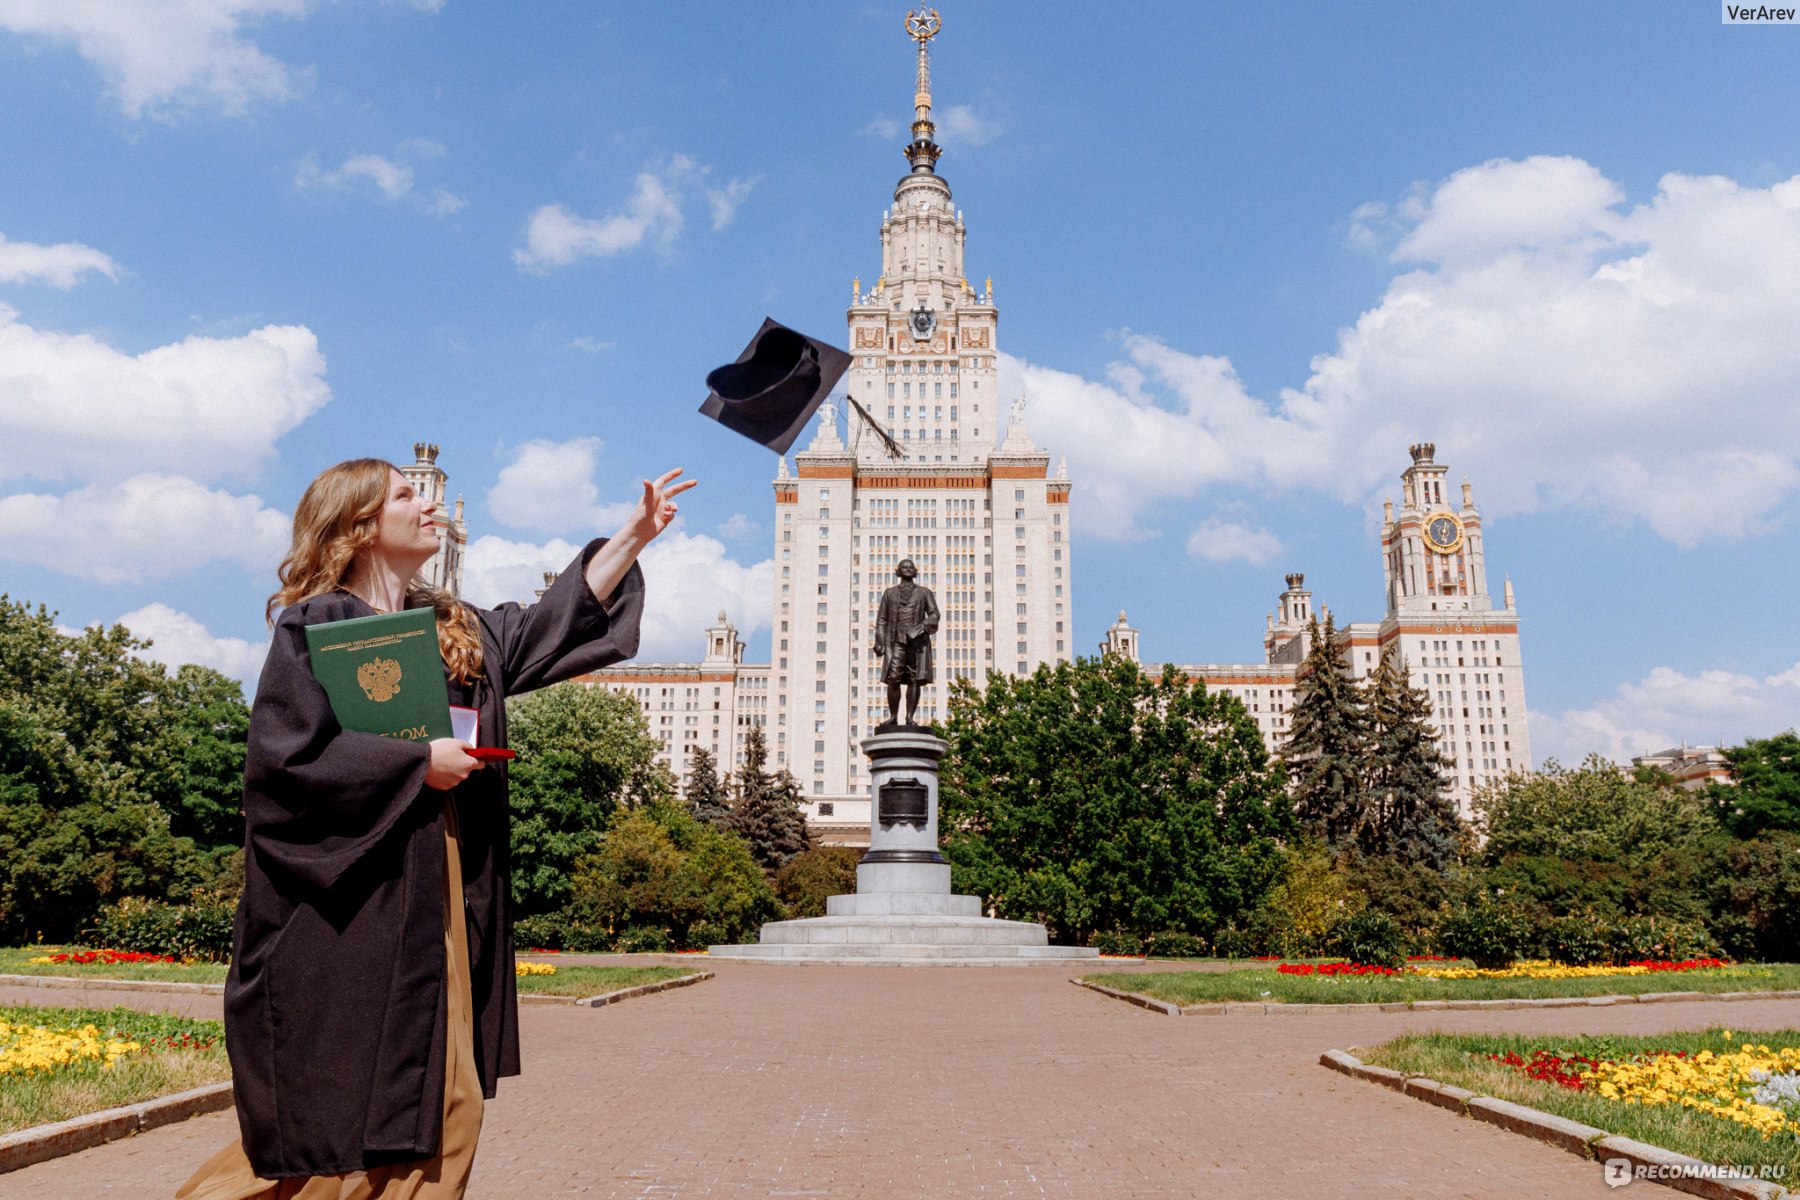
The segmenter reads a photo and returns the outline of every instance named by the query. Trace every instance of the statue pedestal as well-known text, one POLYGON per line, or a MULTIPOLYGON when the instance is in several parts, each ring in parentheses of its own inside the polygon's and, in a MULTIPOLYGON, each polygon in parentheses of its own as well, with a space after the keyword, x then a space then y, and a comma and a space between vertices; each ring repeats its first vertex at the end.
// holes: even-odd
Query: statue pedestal
POLYGON ((871 845, 857 866, 857 893, 828 897, 826 917, 764 924, 759 944, 710 947, 712 956, 769 962, 949 965, 997 965, 1079 961, 1098 957, 1092 948, 1049 946, 1044 925, 995 919, 983 915, 980 897, 951 893, 950 866, 938 850, 938 776, 947 743, 916 726, 889 726, 861 744, 871 761, 871 845))

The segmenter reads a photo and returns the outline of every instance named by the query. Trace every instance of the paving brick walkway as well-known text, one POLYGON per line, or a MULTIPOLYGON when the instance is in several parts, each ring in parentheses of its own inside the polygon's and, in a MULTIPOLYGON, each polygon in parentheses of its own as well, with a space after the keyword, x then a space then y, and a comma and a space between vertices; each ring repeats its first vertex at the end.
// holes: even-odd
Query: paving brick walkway
MULTIPOLYGON (((470 1195, 477 1198, 632 1197, 1048 1197, 1104 1200, 1204 1196, 1572 1198, 1610 1196, 1596 1165, 1318 1067, 1321 1050, 1378 1043, 1409 1029, 1650 1032, 1720 1024, 1766 1030, 1800 1022, 1800 1003, 1768 1001, 1487 1013, 1162 1017, 1070 985, 1068 968, 953 969, 789 967, 718 963, 716 980, 598 1010, 531 1006, 524 1011, 525 1073, 490 1104, 470 1195)), ((217 1114, 0 1178, 0 1196, 52 1200, 168 1196, 181 1178, 236 1131, 231 1114, 217 1114)), ((168 997, 142 996, 127 1002, 175 1008, 168 997)))

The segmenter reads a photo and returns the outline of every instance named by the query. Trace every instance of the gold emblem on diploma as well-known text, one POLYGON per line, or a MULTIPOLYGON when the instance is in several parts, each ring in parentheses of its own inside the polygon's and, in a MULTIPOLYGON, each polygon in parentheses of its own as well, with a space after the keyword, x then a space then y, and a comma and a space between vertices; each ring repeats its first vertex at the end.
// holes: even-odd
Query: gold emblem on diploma
POLYGON ((391 659, 376 658, 358 667, 356 675, 358 683, 369 699, 378 703, 388 701, 399 693, 402 673, 399 663, 391 659))

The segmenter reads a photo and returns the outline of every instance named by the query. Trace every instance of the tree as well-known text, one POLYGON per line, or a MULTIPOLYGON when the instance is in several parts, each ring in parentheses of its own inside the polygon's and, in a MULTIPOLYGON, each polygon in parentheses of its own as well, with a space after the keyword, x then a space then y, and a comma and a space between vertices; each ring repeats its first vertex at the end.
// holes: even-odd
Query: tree
POLYGON ((512 896, 519 916, 554 911, 570 897, 570 878, 578 858, 597 849, 615 811, 670 796, 672 785, 654 758, 660 745, 650 733, 634 700, 601 688, 570 682, 507 701, 508 742, 520 755, 510 769, 512 896))
POLYGON ((752 726, 746 742, 745 763, 736 773, 736 793, 731 804, 730 828, 743 839, 765 871, 772 875, 790 859, 810 848, 812 841, 801 805, 803 795, 793 775, 784 769, 773 774, 764 771, 768 751, 760 727, 752 726))
POLYGON ((1293 828, 1279 765, 1270 762, 1255 726, 1238 700, 1189 682, 1170 666, 1154 681, 1128 660, 1108 657, 1042 666, 1028 678, 991 673, 982 692, 960 680, 953 688, 944 734, 950 745, 940 782, 940 831, 958 890, 984 896, 1000 916, 1044 923, 1057 939, 1086 941, 1099 932, 1179 931, 1210 937, 1217 927, 1259 902, 1278 868, 1277 844, 1293 828))
POLYGON ((731 808, 729 795, 717 772, 716 761, 710 751, 697 747, 691 756, 688 776, 684 792, 684 798, 694 818, 701 823, 717 828, 729 828, 731 808))
POLYGON ((1429 723, 1432 704, 1424 691, 1411 685, 1405 663, 1384 655, 1365 686, 1369 739, 1364 778, 1366 820, 1361 823, 1361 850, 1441 870, 1454 861, 1459 819, 1453 799, 1447 794, 1445 770, 1452 761, 1439 751, 1436 732, 1429 723))
POLYGON ((1322 631, 1315 618, 1308 626, 1309 650, 1297 672, 1288 738, 1281 751, 1293 782, 1293 804, 1301 823, 1332 847, 1352 847, 1375 841, 1377 836, 1364 784, 1364 762, 1372 741, 1362 693, 1353 678, 1347 658, 1348 636, 1337 631, 1329 613, 1322 631))
POLYGON ((1604 917, 1639 915, 1695 920, 1704 916, 1706 893, 1723 865, 1728 842, 1704 796, 1639 782, 1613 763, 1594 754, 1574 771, 1549 762, 1540 772, 1516 772, 1478 788, 1473 801, 1477 831, 1486 836, 1481 852, 1489 883, 1558 917, 1589 909, 1604 917))
POLYGON ((173 677, 142 653, 151 647, 121 626, 94 627, 70 636, 57 630, 54 614, 0 596, 0 934, 70 938, 89 926, 103 905, 130 896, 185 900, 193 888, 215 878, 242 835, 234 832, 248 714, 236 684, 202 667, 183 667, 173 677), (197 838, 217 861, 209 863, 196 847, 197 838))
POLYGON ((583 856, 575 873, 567 916, 577 924, 599 930, 616 940, 633 931, 652 931, 676 949, 746 940, 765 922, 782 915, 774 892, 741 838, 698 822, 681 807, 666 801, 657 801, 621 817, 593 853, 583 856))
POLYGON ((1734 785, 1710 785, 1707 795, 1715 806, 1722 824, 1738 837, 1751 838, 1770 830, 1800 832, 1800 736, 1793 729, 1766 739, 1750 739, 1740 746, 1723 750, 1734 780, 1734 785))
POLYGON ((164 706, 170 711, 166 727, 177 760, 161 802, 170 812, 172 833, 192 838, 198 847, 241 849, 245 841, 242 808, 243 779, 250 711, 243 699, 240 683, 204 666, 183 665, 175 671, 164 706))
POLYGON ((857 866, 862 852, 843 846, 819 846, 793 857, 778 871, 774 882, 777 893, 794 918, 812 918, 826 915, 826 901, 830 896, 852 894, 857 890, 857 866))

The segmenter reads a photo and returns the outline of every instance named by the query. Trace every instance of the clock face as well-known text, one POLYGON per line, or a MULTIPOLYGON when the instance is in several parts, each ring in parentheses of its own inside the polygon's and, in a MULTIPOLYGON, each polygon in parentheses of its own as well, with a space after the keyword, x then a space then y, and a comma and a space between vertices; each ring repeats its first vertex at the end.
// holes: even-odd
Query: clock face
POLYGON ((1428 518, 1425 527, 1427 543, 1433 550, 1443 554, 1452 553, 1460 547, 1463 539, 1463 530, 1460 522, 1452 513, 1442 512, 1428 518))
POLYGON ((930 311, 922 308, 911 312, 910 317, 910 327, 916 339, 923 340, 929 337, 935 327, 936 321, 935 315, 930 311))

